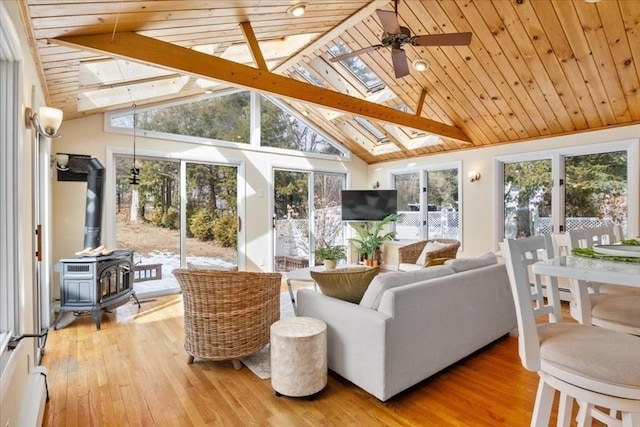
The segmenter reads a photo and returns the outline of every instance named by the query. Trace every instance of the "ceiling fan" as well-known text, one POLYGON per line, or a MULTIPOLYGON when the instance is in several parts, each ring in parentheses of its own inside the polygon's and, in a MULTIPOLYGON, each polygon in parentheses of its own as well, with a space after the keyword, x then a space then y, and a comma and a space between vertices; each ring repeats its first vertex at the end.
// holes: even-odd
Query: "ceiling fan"
POLYGON ((331 58, 330 62, 337 62, 375 50, 385 47, 391 47, 392 61, 396 78, 400 78, 409 74, 409 69, 406 54, 402 47, 403 45, 408 44, 415 46, 462 46, 470 44, 472 33, 468 32, 458 33, 423 35, 416 35, 412 36, 408 28, 400 26, 398 19, 398 0, 395 0, 395 11, 376 10, 379 19, 384 30, 380 44, 374 45, 348 53, 331 58))

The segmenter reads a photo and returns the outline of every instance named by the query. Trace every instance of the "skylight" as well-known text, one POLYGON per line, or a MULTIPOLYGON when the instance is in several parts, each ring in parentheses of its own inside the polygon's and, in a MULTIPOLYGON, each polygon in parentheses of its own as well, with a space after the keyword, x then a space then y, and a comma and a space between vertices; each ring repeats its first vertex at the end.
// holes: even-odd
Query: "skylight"
POLYGON ((357 122, 376 138, 377 141, 382 142, 388 142, 388 139, 385 134, 372 124, 369 120, 359 117, 355 117, 355 121, 357 122))
POLYGON ((313 85, 326 88, 326 85, 312 73, 304 67, 299 67, 298 66, 297 71, 302 77, 313 85))
MULTIPOLYGON (((383 89, 385 86, 383 82, 359 57, 355 56, 339 62, 353 74, 362 84, 366 86, 369 91, 374 91, 383 89)), ((351 52, 351 51, 344 43, 340 42, 329 49, 330 52, 334 57, 351 52)))

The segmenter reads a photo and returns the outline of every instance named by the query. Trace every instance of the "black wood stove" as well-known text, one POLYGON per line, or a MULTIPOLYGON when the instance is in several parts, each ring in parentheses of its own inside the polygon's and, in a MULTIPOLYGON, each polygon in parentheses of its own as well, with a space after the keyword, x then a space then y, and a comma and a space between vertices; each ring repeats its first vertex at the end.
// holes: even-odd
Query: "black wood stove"
POLYGON ((115 308, 127 302, 133 297, 140 308, 133 286, 134 279, 133 268, 133 252, 126 250, 119 250, 107 255, 92 257, 79 257, 61 260, 61 302, 60 311, 55 323, 55 328, 65 312, 71 311, 75 312, 90 311, 99 331, 101 325, 101 310, 115 308))
MULTIPOLYGON (((54 325, 56 329, 58 323, 65 312, 71 311, 75 312, 90 311, 99 331, 101 324, 101 311, 115 308, 129 301, 132 296, 140 308, 140 304, 134 292, 134 268, 132 251, 126 250, 117 250, 107 254, 91 257, 81 256, 60 260, 61 270, 61 303, 60 310, 54 325)), ((105 169, 96 158, 81 158, 68 165, 72 172, 87 173, 87 188, 85 222, 84 239, 84 248, 90 248, 94 249, 100 246, 103 192, 105 177, 105 169)))

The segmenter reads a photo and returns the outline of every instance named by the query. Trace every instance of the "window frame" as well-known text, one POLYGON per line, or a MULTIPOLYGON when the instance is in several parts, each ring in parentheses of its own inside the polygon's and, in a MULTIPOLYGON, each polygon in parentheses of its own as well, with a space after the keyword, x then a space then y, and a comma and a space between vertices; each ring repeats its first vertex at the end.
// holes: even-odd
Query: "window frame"
POLYGON ((7 346, 11 336, 16 334, 20 326, 19 281, 19 265, 21 249, 19 234, 20 225, 18 187, 17 181, 21 148, 24 144, 21 131, 23 112, 22 104, 23 70, 23 61, 18 37, 4 4, 0 4, 0 67, 2 79, 0 83, 3 95, 0 100, 0 204, 5 207, 0 211, 0 235, 5 236, 0 241, 0 374, 3 370, 9 355, 7 346))
POLYGON ((504 185, 504 163, 551 159, 552 179, 554 184, 552 189, 552 216, 553 230, 559 230, 561 225, 564 226, 565 206, 564 187, 555 184, 565 179, 565 172, 564 158, 570 156, 585 155, 609 152, 626 151, 627 155, 628 231, 628 235, 636 235, 640 233, 638 221, 640 214, 640 199, 631 196, 640 194, 640 138, 634 138, 593 144, 538 151, 494 157, 493 165, 494 181, 494 216, 494 251, 500 253, 499 244, 503 239, 504 233, 504 200, 501 196, 504 185))
MULTIPOLYGON (((250 119, 250 137, 248 143, 241 143, 205 138, 154 131, 137 129, 136 134, 143 137, 209 146, 237 149, 245 151, 255 151, 301 157, 308 157, 333 160, 343 162, 352 160, 352 152, 304 118, 293 109, 285 106, 283 102, 273 97, 269 97, 277 106, 301 121, 308 127, 320 135, 344 155, 326 154, 300 151, 260 145, 260 134, 254 130, 260 126, 260 94, 249 89, 251 106, 250 119)), ((194 102, 213 96, 222 96, 248 90, 234 88, 217 91, 212 95, 202 95, 178 101, 158 103, 142 108, 137 108, 137 113, 160 108, 194 102)), ((128 135, 133 135, 133 128, 113 126, 111 122, 113 117, 131 114, 133 110, 129 108, 105 112, 103 126, 105 132, 128 135)))
MULTIPOLYGON (((395 169, 389 171, 388 178, 389 188, 395 188, 395 182, 394 177, 398 175, 413 174, 418 172, 419 178, 420 204, 420 220, 422 223, 417 241, 431 238, 428 236, 428 224, 424 224, 428 219, 428 211, 427 206, 428 204, 426 186, 426 177, 429 172, 441 171, 444 170, 457 169, 458 200, 459 230, 459 240, 461 243, 460 250, 462 250, 464 242, 463 199, 463 188, 462 174, 463 166, 461 161, 448 162, 422 166, 417 168, 395 169)), ((404 239, 398 241, 405 243, 413 242, 416 240, 404 239)))

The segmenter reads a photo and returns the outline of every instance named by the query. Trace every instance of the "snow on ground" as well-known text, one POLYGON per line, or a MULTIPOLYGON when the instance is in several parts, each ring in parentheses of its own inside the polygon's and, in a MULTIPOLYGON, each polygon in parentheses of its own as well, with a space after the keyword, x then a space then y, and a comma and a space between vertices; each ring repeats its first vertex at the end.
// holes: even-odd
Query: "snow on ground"
MULTIPOLYGON (((172 252, 157 251, 149 252, 149 256, 141 257, 139 253, 134 254, 134 264, 162 264, 162 279, 139 282, 134 282, 134 289, 138 298, 147 298, 169 293, 179 293, 179 286, 172 272, 175 269, 180 268, 180 255, 172 252)), ((195 256, 186 256, 187 265, 226 269, 236 267, 232 263, 219 259, 207 257, 195 256)))

